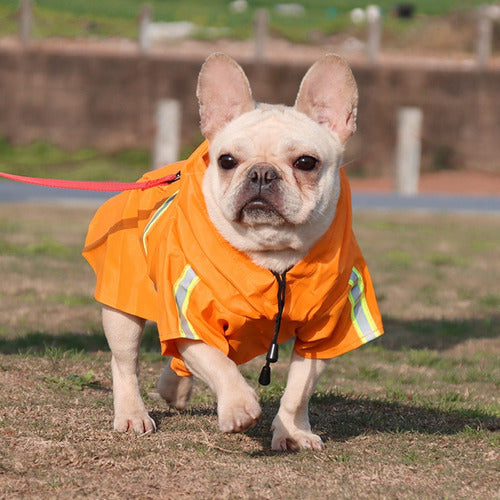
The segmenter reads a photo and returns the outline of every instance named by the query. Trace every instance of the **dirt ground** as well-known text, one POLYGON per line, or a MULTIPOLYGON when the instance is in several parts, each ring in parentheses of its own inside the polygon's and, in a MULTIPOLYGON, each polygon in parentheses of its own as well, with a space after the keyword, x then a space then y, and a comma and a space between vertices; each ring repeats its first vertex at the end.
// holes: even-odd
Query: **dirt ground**
MULTIPOLYGON (((470 33, 465 33, 460 40, 449 39, 425 43, 420 40, 409 41, 404 46, 396 46, 392 43, 383 43, 377 64, 385 65, 434 66, 453 66, 472 67, 476 66, 475 55, 471 50, 470 33)), ((273 61, 290 62, 299 64, 310 63, 327 53, 334 52, 346 58, 350 64, 362 64, 367 62, 364 40, 345 34, 338 34, 310 44, 293 43, 284 39, 270 37, 266 39, 264 61, 273 61)), ((225 52, 245 64, 255 59, 255 43, 254 39, 242 40, 221 39, 208 41, 202 40, 182 39, 159 45, 154 45, 148 49, 148 55, 153 57, 165 55, 178 57, 185 59, 202 60, 213 52, 225 52)), ((29 45, 50 51, 55 48, 77 53, 83 51, 98 51, 102 53, 124 54, 137 53, 139 49, 137 42, 131 39, 109 37, 105 39, 81 38, 72 39, 60 38, 32 39, 29 45)), ((19 45, 17 37, 9 36, 0 39, 0 45, 7 46, 19 45)), ((489 62, 489 67, 500 68, 500 53, 494 52, 489 62)), ((442 27, 436 26, 431 33, 441 33, 442 27)), ((452 36, 456 37, 458 33, 455 29, 452 36)))
POLYGON ((500 335, 498 277, 500 261, 497 219, 477 215, 457 215, 356 213, 356 235, 370 267, 387 333, 374 343, 332 361, 318 387, 310 407, 312 427, 326 443, 325 451, 282 454, 270 451, 270 427, 284 387, 291 346, 282 346, 270 386, 258 388, 257 379, 263 360, 258 358, 241 368, 246 379, 257 389, 264 413, 256 426, 244 434, 225 434, 218 431, 215 399, 207 387, 196 381, 192 402, 185 412, 170 411, 156 393, 156 383, 163 364, 154 327, 146 330, 141 357, 141 386, 147 406, 158 426, 158 433, 140 436, 112 432, 112 387, 109 352, 100 325, 100 308, 92 298, 94 275, 79 253, 93 209, 44 205, 20 205, 4 203, 0 205, 0 445, 0 499, 249 499, 364 499, 441 498, 490 500, 498 497, 499 431, 500 335))

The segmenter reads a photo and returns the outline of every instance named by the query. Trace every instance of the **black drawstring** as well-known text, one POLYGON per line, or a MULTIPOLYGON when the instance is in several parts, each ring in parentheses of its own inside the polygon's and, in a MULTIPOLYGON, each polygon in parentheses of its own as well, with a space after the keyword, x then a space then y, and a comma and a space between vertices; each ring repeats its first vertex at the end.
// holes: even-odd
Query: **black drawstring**
POLYGON ((278 361, 278 352, 279 348, 277 342, 280 329, 282 316, 285 303, 286 285, 286 274, 288 270, 287 270, 280 274, 272 271, 278 283, 278 292, 277 296, 278 306, 278 311, 275 322, 275 326, 273 338, 268 352, 266 358, 266 363, 261 372, 259 378, 259 383, 262 385, 270 385, 271 373, 270 363, 274 363, 278 361))

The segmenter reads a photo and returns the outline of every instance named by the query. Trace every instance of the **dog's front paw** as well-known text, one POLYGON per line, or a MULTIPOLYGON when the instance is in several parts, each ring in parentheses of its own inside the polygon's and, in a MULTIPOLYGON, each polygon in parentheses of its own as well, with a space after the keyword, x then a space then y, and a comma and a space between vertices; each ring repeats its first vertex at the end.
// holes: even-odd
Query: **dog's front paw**
POLYGON ((221 431, 231 433, 244 431, 252 426, 256 423, 262 412, 255 391, 249 387, 247 389, 239 393, 235 390, 234 395, 224 398, 219 398, 218 407, 218 415, 219 427, 221 431))
POLYGON ((319 451, 324 449, 324 444, 319 436, 310 431, 302 430, 292 425, 286 426, 276 418, 272 425, 271 429, 273 432, 272 445, 271 443, 272 450, 282 451, 314 450, 319 451))
POLYGON ((139 434, 143 434, 156 431, 156 424, 146 411, 127 414, 126 413, 116 414, 114 420, 114 430, 120 432, 134 431, 139 434))
POLYGON ((319 436, 311 433, 300 431, 291 435, 287 433, 282 434, 275 431, 273 434, 272 445, 272 450, 279 451, 317 450, 318 451, 324 449, 324 444, 319 436))

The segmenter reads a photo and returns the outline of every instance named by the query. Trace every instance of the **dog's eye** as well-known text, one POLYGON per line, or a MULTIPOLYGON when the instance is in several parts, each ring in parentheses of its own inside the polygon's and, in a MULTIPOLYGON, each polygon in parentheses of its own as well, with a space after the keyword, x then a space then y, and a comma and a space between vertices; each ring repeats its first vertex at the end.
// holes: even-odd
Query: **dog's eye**
POLYGON ((218 161, 218 165, 223 169, 228 170, 232 169, 236 167, 238 163, 236 159, 231 155, 227 154, 224 154, 219 157, 218 161))
POLYGON ((300 170, 306 171, 310 171, 314 169, 316 166, 318 162, 318 160, 313 157, 309 156, 300 156, 293 164, 294 167, 300 170))

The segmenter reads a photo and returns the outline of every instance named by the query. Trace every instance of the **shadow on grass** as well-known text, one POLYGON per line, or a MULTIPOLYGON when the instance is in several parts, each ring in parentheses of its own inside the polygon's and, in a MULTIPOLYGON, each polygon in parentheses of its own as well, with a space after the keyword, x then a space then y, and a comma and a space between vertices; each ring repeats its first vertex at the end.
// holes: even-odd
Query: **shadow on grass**
POLYGON ((495 315, 482 318, 450 320, 422 319, 411 321, 406 321, 385 317, 383 321, 386 334, 377 340, 377 344, 387 349, 393 350, 416 349, 444 350, 449 349, 462 342, 473 339, 484 339, 500 337, 500 315, 495 315))
POLYGON ((149 412, 150 415, 154 420, 159 431, 163 428, 170 429, 170 420, 174 417, 180 416, 195 417, 217 417, 216 403, 202 407, 193 406, 181 411, 169 408, 165 410, 154 409, 149 412))
MULTIPOLYGON (((500 337, 500 315, 477 319, 457 320, 444 320, 424 319, 412 321, 404 321, 388 317, 383 319, 386 334, 377 340, 377 344, 389 350, 416 349, 424 349, 443 350, 448 349, 461 342, 471 339, 493 338, 500 337)), ((69 332, 57 335, 44 332, 32 332, 20 337, 0 338, 0 353, 4 354, 33 353, 43 353, 47 347, 88 352, 105 351, 109 350, 104 334, 100 332, 82 333, 69 332)), ((149 322, 146 326, 141 345, 141 349, 146 352, 160 353, 160 347, 156 325, 149 322)))
MULTIPOLYGON (((68 332, 60 334, 52 334, 45 332, 31 332, 23 336, 18 337, 0 338, 0 354, 44 354, 48 348, 56 348, 66 351, 90 352, 105 351, 110 351, 105 337, 102 331, 87 333, 68 332)), ((156 325, 148 323, 145 329, 141 346, 142 351, 160 353, 160 345, 156 325)))
MULTIPOLYGON (((380 433, 388 434, 415 433, 426 435, 452 435, 464 432, 476 433, 481 431, 492 432, 500 432, 500 418, 486 412, 471 409, 443 410, 415 405, 364 398, 354 398, 331 394, 313 398, 310 408, 310 418, 313 431, 321 436, 323 442, 343 442, 359 436, 380 433)), ((280 404, 277 399, 264 405, 262 419, 246 433, 262 445, 262 450, 252 454, 254 456, 270 456, 276 453, 270 450, 271 435, 270 426, 280 404)))
MULTIPOLYGON (((467 432, 474 434, 481 431, 494 433, 500 431, 500 418, 494 415, 478 409, 440 409, 413 404, 406 404, 402 402, 379 400, 362 397, 350 397, 337 394, 323 394, 318 396, 314 396, 310 405, 310 418, 313 431, 321 436, 324 442, 344 442, 359 436, 381 433, 392 434, 415 433, 425 435, 451 435, 467 432)), ((262 403, 262 416, 254 426, 245 433, 261 445, 262 450, 249 454, 253 456, 271 456, 275 454, 270 448, 272 434, 271 425, 279 406, 279 397, 273 397, 262 403)), ((183 416, 206 418, 216 418, 216 405, 195 405, 183 411, 170 410, 152 410, 151 415, 157 423, 159 429, 171 427, 172 417, 183 416)), ((218 433, 217 427, 214 423, 213 432, 218 433)))
POLYGON ((415 432, 425 434, 455 434, 470 429, 475 430, 496 431, 500 430, 500 418, 479 409, 458 409, 448 410, 402 403, 364 398, 354 398, 335 395, 327 395, 317 398, 319 401, 311 406, 311 420, 317 431, 329 440, 344 440, 364 434, 375 432, 393 433, 404 432, 415 432))

